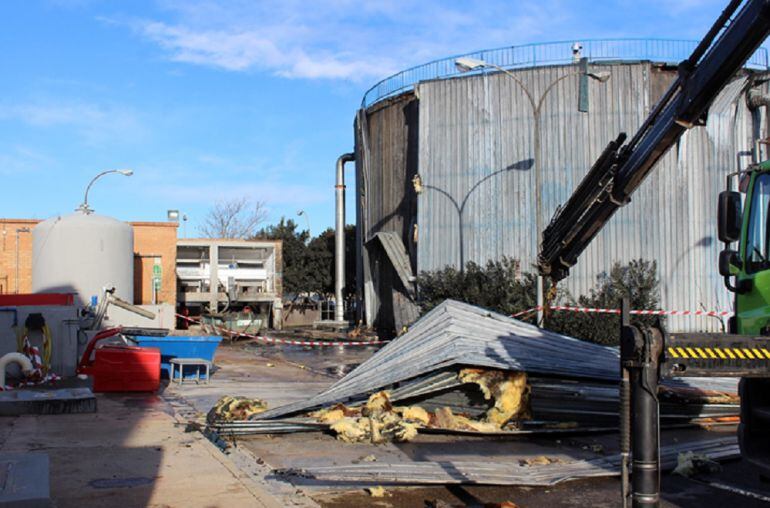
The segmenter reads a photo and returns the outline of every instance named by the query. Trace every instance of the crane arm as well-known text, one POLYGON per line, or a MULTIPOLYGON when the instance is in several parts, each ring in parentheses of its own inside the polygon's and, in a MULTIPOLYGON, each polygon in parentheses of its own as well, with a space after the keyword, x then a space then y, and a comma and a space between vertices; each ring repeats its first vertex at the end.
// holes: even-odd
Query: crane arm
POLYGON ((654 168, 659 159, 675 144, 686 130, 701 121, 710 104, 770 33, 770 0, 732 0, 689 58, 680 64, 677 78, 652 111, 632 139, 625 144, 626 134, 622 133, 608 145, 566 203, 557 209, 550 223, 543 232, 538 259, 538 268, 541 274, 559 280, 567 276, 570 268, 593 239, 620 207, 628 203, 632 194, 654 168))

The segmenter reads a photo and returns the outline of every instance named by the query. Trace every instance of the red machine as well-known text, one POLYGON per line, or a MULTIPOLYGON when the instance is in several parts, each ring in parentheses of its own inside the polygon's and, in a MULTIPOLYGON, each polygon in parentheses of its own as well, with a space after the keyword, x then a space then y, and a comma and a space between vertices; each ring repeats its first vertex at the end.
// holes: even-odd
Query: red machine
POLYGON ((160 385, 160 350, 156 348, 147 348, 124 345, 105 345, 97 347, 97 342, 118 335, 123 328, 110 328, 97 333, 90 341, 82 357, 77 370, 78 374, 85 374, 93 377, 93 392, 156 392, 160 385))

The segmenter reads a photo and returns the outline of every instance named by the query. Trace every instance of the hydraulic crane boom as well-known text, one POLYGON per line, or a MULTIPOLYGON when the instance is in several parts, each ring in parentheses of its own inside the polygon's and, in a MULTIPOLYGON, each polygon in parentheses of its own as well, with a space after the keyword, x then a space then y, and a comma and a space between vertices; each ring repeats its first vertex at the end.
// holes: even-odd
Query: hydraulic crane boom
POLYGON ((689 58, 679 65, 679 75, 631 140, 625 145, 626 134, 622 133, 607 146, 565 205, 559 208, 543 233, 538 260, 539 272, 556 280, 564 278, 578 257, 619 208, 629 202, 632 194, 654 168, 659 159, 673 146, 687 129, 701 122, 710 104, 770 33, 770 0, 732 0, 689 58))

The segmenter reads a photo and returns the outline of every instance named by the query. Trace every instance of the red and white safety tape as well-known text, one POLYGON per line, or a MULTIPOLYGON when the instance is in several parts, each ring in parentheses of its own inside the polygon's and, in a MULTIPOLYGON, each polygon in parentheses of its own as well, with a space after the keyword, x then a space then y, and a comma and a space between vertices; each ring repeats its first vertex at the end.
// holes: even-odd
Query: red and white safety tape
MULTIPOLYGON (((630 313, 636 315, 656 315, 679 316, 702 316, 719 317, 732 316, 734 312, 728 311, 707 311, 699 310, 695 311, 667 310, 631 310, 630 313)), ((595 313, 620 314, 620 309, 592 308, 561 306, 551 306, 549 310, 556 311, 567 311, 585 313, 595 313)), ((535 307, 524 311, 513 314, 511 317, 519 317, 533 313, 542 310, 544 307, 535 307)))
MULTIPOLYGON (((301 346, 321 347, 344 346, 363 346, 383 344, 389 342, 381 340, 359 341, 307 341, 292 339, 283 339, 237 332, 211 324, 204 324, 204 326, 210 326, 222 334, 232 337, 241 337, 248 338, 272 344, 281 344, 301 346)), ((201 325, 201 322, 184 315, 176 314, 176 316, 189 322, 201 325)))

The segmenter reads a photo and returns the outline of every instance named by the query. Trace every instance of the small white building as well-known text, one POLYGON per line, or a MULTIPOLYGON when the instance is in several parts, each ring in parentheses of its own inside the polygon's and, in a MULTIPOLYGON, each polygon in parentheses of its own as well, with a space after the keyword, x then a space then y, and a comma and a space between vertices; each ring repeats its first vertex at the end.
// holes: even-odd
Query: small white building
POLYGON ((189 308, 198 307, 202 312, 215 314, 230 311, 239 311, 248 306, 257 314, 269 315, 281 308, 282 289, 282 242, 269 240, 191 239, 179 239, 177 243, 176 273, 177 277, 177 301, 189 308))

